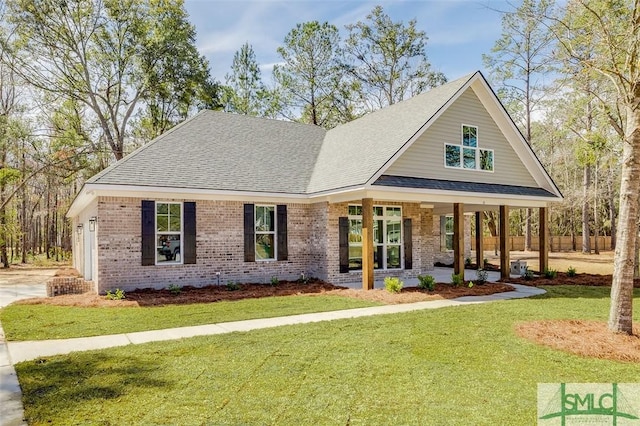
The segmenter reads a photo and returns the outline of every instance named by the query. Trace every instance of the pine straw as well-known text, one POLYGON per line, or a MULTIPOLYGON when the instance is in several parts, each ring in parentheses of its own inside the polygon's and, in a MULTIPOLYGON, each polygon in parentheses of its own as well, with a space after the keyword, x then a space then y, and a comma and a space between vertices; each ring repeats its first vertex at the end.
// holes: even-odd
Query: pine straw
POLYGON ((634 335, 610 332, 606 323, 592 320, 545 320, 521 323, 516 325, 516 331, 518 335, 536 343, 584 357, 631 362, 640 362, 640 323, 633 323, 634 335))

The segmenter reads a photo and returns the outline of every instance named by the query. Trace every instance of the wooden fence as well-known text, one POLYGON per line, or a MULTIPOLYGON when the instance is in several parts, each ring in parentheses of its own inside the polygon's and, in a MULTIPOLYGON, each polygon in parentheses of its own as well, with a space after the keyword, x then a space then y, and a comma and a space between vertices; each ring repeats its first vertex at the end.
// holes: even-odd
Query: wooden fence
MULTIPOLYGON (((550 251, 556 252, 563 251, 574 251, 573 237, 569 236, 550 236, 550 251)), ((510 250, 516 251, 520 251, 524 250, 524 236, 509 236, 510 250)), ((494 237, 483 237, 484 247, 485 251, 495 250, 499 250, 499 236, 494 237)), ((600 236, 598 239, 598 249, 604 251, 612 250, 610 236, 600 236)), ((582 247, 582 236, 575 236, 575 250, 581 251, 582 247)), ((532 250, 538 251, 539 247, 539 240, 537 236, 532 236, 532 250)), ((592 251, 595 245, 595 236, 589 237, 592 251)), ((475 249, 475 237, 471 236, 471 248, 475 249)))

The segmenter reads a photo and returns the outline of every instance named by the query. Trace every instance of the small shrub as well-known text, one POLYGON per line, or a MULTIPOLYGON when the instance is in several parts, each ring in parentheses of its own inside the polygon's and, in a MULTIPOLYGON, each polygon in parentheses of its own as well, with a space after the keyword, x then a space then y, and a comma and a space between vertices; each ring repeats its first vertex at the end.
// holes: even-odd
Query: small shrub
POLYGON ((572 277, 576 276, 577 272, 577 271, 574 267, 570 266, 569 267, 567 271, 567 275, 570 277, 572 277))
POLYGON ((472 288, 474 285, 473 281, 470 281, 468 284, 468 288, 472 288))
POLYGON ((481 285, 487 282, 488 274, 488 273, 486 270, 482 269, 478 269, 476 273, 476 278, 478 286, 479 285, 481 285))
POLYGON ((182 286, 175 284, 170 284, 168 287, 168 289, 173 295, 177 295, 181 293, 182 287, 182 286))
POLYGON ((543 273, 544 277, 548 279, 552 279, 556 278, 557 274, 557 270, 553 269, 545 268, 544 272, 543 273))
POLYGON ((239 284, 233 281, 229 281, 228 283, 227 281, 226 287, 228 291, 236 291, 240 289, 240 288, 239 284))
POLYGON ((471 258, 467 257, 465 260, 465 266, 470 266, 472 263, 471 258))
POLYGON ((463 284, 464 281, 463 274, 452 274, 451 277, 451 283, 454 287, 458 287, 463 284))
POLYGON ((302 273, 300 277, 297 281, 298 283, 303 284, 307 284, 310 282, 310 278, 304 275, 306 274, 302 273))
POLYGON ((533 271, 532 271, 527 267, 525 267, 525 270, 523 276, 525 280, 530 280, 534 278, 534 276, 533 271))
POLYGON ((274 286, 278 284, 279 282, 279 278, 278 280, 277 276, 272 276, 270 282, 272 286, 274 286))
POLYGON ((106 294, 106 299, 111 300, 121 300, 126 298, 125 293, 122 289, 116 288, 113 292, 109 290, 106 294))
POLYGON ((486 259, 483 259, 483 266, 485 269, 488 268, 488 267, 490 264, 488 260, 489 259, 484 258, 486 259))
POLYGON ((419 285, 419 287, 423 289, 427 289, 429 291, 433 291, 435 288, 435 279, 433 276, 429 275, 418 275, 419 285))
POLYGON ((395 277, 385 277, 384 281, 385 289, 390 293, 399 293, 403 287, 404 284, 399 278, 395 277))

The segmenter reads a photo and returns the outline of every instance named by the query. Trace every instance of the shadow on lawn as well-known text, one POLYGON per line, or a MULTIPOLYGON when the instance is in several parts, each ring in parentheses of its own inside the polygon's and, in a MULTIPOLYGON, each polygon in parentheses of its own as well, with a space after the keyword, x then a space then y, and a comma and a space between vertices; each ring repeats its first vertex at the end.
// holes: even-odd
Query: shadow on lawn
POLYGON ((93 404, 121 397, 137 388, 161 388, 170 386, 169 382, 157 379, 157 371, 160 366, 148 358, 142 362, 139 358, 129 357, 110 357, 103 354, 93 352, 86 354, 80 354, 70 357, 49 359, 43 358, 28 362, 19 363, 16 368, 23 393, 23 398, 30 421, 39 421, 32 416, 38 413, 74 410, 76 406, 80 406, 88 403, 93 404), (34 411, 30 412, 30 406, 34 411))
MULTIPOLYGON (((564 285, 563 285, 558 283, 558 285, 546 286, 539 286, 548 292, 547 293, 531 297, 531 299, 541 299, 564 298, 579 299, 577 298, 590 299, 603 299, 610 298, 611 287, 597 286, 564 285)), ((640 289, 636 288, 634 290, 634 298, 640 298, 640 289)))

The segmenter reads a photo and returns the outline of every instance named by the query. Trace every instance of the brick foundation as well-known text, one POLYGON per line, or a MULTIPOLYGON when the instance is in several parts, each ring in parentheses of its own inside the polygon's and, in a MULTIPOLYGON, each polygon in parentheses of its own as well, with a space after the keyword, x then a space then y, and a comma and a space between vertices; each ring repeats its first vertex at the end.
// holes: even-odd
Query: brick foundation
POLYGON ((47 296, 50 297, 69 294, 81 294, 89 292, 96 293, 95 284, 91 281, 87 281, 83 278, 73 277, 54 277, 47 281, 46 288, 47 296))

